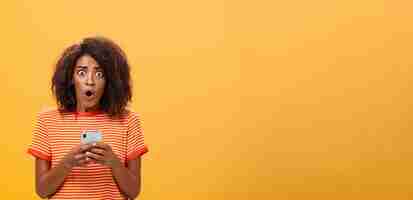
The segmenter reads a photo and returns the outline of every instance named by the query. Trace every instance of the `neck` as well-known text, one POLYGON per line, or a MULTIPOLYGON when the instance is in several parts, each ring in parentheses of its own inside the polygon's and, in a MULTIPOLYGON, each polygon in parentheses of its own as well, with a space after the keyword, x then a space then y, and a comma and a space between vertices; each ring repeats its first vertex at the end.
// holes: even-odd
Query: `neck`
POLYGON ((79 112, 95 112, 100 110, 98 105, 97 105, 93 107, 85 107, 81 105, 78 104, 77 107, 76 111, 79 112))

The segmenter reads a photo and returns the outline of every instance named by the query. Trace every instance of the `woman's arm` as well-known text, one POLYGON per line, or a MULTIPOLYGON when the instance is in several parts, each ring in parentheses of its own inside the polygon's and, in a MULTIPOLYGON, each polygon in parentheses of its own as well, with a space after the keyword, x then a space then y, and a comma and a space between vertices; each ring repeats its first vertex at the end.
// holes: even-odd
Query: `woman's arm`
POLYGON ((62 184, 65 178, 70 171, 70 169, 65 167, 62 161, 59 165, 52 169, 50 169, 50 161, 44 160, 37 158, 36 161, 36 191, 38 195, 42 198, 46 198, 49 197, 55 193, 60 185, 62 184))
POLYGON ((141 165, 141 158, 139 157, 136 159, 127 161, 127 166, 122 165, 119 159, 113 152, 110 146, 106 144, 100 143, 96 143, 95 146, 97 148, 91 148, 90 152, 86 152, 86 155, 100 163, 109 167, 112 169, 112 173, 121 192, 126 195, 130 199, 136 199, 140 192, 140 183, 141 175, 140 177, 141 165))
POLYGON ((140 168, 141 160, 142 159, 138 158, 137 159, 131 160, 127 162, 127 167, 123 166, 122 164, 118 164, 112 167, 112 173, 121 191, 129 197, 127 198, 133 199, 137 198, 140 192, 140 168))
POLYGON ((50 161, 41 159, 36 157, 35 171, 36 177, 36 193, 42 198, 46 198, 51 196, 56 193, 58 189, 64 181, 66 177, 74 166, 83 166, 90 161, 87 157, 84 151, 88 150, 92 145, 80 145, 76 147, 64 157, 56 167, 50 169, 50 161))

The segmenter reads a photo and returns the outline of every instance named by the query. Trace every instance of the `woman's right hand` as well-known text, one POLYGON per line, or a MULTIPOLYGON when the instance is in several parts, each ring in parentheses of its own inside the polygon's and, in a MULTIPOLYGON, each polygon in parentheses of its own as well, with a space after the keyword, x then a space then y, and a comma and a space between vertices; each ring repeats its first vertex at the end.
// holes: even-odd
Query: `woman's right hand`
POLYGON ((63 160, 65 168, 71 169, 72 168, 78 166, 84 166, 90 162, 91 162, 91 159, 87 157, 86 152, 87 151, 92 147, 92 144, 80 144, 76 146, 63 158, 63 160))

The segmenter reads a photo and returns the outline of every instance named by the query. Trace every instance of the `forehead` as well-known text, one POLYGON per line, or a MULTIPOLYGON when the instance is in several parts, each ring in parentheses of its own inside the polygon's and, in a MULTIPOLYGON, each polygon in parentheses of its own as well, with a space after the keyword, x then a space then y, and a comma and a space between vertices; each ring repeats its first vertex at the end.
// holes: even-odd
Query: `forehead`
POLYGON ((76 65, 74 66, 80 66, 95 67, 99 67, 99 65, 95 59, 89 55, 85 54, 87 55, 83 55, 76 61, 76 65))

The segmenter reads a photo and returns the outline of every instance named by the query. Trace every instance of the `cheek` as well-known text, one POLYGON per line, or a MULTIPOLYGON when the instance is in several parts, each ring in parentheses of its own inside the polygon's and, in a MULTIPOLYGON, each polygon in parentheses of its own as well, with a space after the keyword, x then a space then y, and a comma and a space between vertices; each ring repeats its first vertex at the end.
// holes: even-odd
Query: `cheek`
POLYGON ((80 88, 81 84, 81 82, 82 82, 80 78, 76 76, 73 76, 72 83, 76 88, 80 88))
POLYGON ((76 92, 80 91, 80 87, 81 88, 79 83, 75 81, 73 82, 73 86, 76 92))
POLYGON ((101 81, 103 82, 98 83, 97 88, 100 94, 102 95, 104 92, 106 82, 105 81, 101 81))

